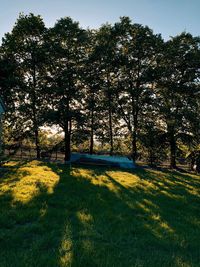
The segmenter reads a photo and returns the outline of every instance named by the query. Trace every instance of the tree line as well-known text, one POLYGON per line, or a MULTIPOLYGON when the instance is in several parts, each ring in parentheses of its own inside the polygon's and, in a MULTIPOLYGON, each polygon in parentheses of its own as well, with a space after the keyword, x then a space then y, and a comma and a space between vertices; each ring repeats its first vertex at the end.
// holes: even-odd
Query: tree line
POLYGON ((176 157, 184 151, 185 156, 194 154, 199 151, 200 111, 200 38, 184 32, 165 42, 160 34, 154 34, 149 27, 134 23, 127 17, 123 17, 113 25, 106 23, 98 29, 84 29, 69 17, 60 18, 51 29, 46 27, 41 16, 20 14, 11 32, 4 35, 0 49, 0 92, 7 106, 5 124, 9 129, 11 138, 21 141, 26 138, 33 138, 38 159, 41 155, 40 132, 41 127, 57 125, 64 131, 64 141, 65 161, 70 160, 72 143, 88 141, 88 152, 93 155, 95 142, 100 142, 108 146, 110 155, 116 152, 117 146, 125 144, 134 161, 145 150, 152 165, 156 157, 161 159, 165 155, 169 155, 171 168, 176 168, 176 157))

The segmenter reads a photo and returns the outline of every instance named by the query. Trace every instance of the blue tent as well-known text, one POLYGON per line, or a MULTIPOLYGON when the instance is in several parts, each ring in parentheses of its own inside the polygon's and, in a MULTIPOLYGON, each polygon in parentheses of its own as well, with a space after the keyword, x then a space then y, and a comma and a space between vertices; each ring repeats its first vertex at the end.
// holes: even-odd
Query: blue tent
POLYGON ((78 164, 99 165, 106 166, 123 168, 127 168, 131 169, 135 168, 135 165, 133 161, 127 157, 119 156, 98 155, 94 155, 77 153, 76 153, 72 153, 70 162, 73 163, 78 164))
POLYGON ((0 96, 0 115, 5 112, 5 106, 0 96))

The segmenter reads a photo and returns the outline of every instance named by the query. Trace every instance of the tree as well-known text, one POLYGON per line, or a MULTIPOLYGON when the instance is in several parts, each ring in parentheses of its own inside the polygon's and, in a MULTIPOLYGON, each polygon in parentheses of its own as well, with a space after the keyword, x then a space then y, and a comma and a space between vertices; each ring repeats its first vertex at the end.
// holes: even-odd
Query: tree
POLYGON ((101 88, 102 96, 102 112, 103 110, 107 113, 108 121, 104 120, 108 126, 109 139, 110 147, 110 155, 112 155, 114 147, 113 134, 113 118, 115 114, 115 100, 114 95, 115 88, 114 84, 118 69, 117 70, 116 57, 117 38, 115 29, 109 24, 105 24, 97 31, 96 36, 96 44, 94 50, 94 58, 96 58, 96 62, 98 65, 97 69, 101 79, 99 84, 101 88))
POLYGON ((148 106, 150 104, 153 92, 153 88, 152 86, 155 79, 155 70, 157 63, 157 57, 159 53, 162 42, 160 35, 154 35, 151 29, 138 24, 132 24, 129 18, 125 17, 122 17, 120 22, 115 24, 115 28, 118 33, 118 52, 117 52, 120 64, 119 63, 118 86, 118 97, 119 113, 124 121, 130 133, 132 141, 132 157, 135 161, 137 157, 137 147, 138 133, 140 126, 140 121, 145 114, 145 110, 148 106))
POLYGON ((199 38, 194 38, 191 34, 183 33, 182 34, 173 38, 164 44, 162 58, 160 64, 160 77, 157 83, 156 90, 156 96, 159 103, 159 108, 162 121, 166 126, 166 130, 170 147, 170 164, 171 168, 176 168, 176 163, 177 141, 180 138, 191 133, 190 127, 191 119, 196 113, 194 103, 195 105, 195 93, 198 89, 199 69, 200 52, 199 47, 199 38))
POLYGON ((69 161, 71 153, 71 138, 73 127, 76 128, 76 122, 81 119, 81 111, 83 95, 82 86, 82 70, 84 66, 83 62, 85 54, 85 46, 87 38, 86 31, 80 28, 78 23, 73 21, 68 17, 59 20, 52 29, 50 29, 48 34, 49 42, 49 47, 52 60, 48 70, 48 80, 49 84, 48 89, 49 98, 51 99, 50 104, 49 118, 48 119, 51 123, 58 124, 63 129, 64 133, 65 155, 65 161, 69 161))
POLYGON ((96 35, 96 31, 87 31, 88 37, 84 66, 82 78, 84 85, 84 95, 85 93, 84 102, 84 119, 85 117, 84 126, 84 131, 86 136, 88 136, 89 142, 89 153, 92 154, 94 153, 94 141, 97 129, 100 127, 100 117, 102 116, 101 99, 102 95, 101 90, 101 74, 100 65, 97 59, 95 51, 96 35))
MULTIPOLYGON (((20 124, 23 125, 25 130, 29 130, 30 135, 34 135, 35 144, 37 153, 37 158, 40 158, 40 147, 38 133, 39 135, 39 128, 43 123, 43 114, 45 110, 45 106, 46 102, 43 93, 43 79, 45 71, 45 55, 44 42, 45 26, 41 17, 32 14, 26 15, 20 14, 20 15, 11 33, 6 34, 2 45, 3 53, 7 55, 7 59, 11 59, 14 63, 15 68, 14 73, 15 77, 15 81, 10 92, 12 96, 14 108, 13 111, 13 115, 20 120, 20 124)), ((7 81, 10 79, 7 75, 7 81)))
POLYGON ((156 117, 157 119, 157 115, 154 110, 154 112, 148 112, 140 125, 142 125, 142 126, 139 133, 138 138, 142 147, 142 155, 144 159, 146 153, 146 158, 150 166, 154 166, 166 159, 166 134, 161 125, 160 126, 160 121, 155 119, 156 117))

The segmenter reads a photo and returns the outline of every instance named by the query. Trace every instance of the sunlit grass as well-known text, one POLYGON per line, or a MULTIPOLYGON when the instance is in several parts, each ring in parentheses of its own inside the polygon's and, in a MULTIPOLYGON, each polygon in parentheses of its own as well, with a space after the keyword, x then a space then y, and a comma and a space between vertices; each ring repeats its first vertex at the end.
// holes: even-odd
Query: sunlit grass
POLYGON ((182 267, 186 266, 195 267, 200 266, 200 176, 169 171, 145 170, 139 169, 132 172, 106 168, 95 168, 71 167, 63 165, 48 164, 37 161, 30 162, 11 162, 6 164, 4 173, 0 180, 0 267, 31 267, 88 266, 105 266, 127 267, 131 266, 158 267, 182 267))
POLYGON ((59 177, 56 173, 52 172, 51 168, 45 166, 41 166, 38 161, 33 161, 19 167, 16 162, 10 162, 4 166, 11 167, 15 167, 14 172, 9 173, 6 177, 2 183, 1 188, 1 194, 9 193, 12 197, 14 202, 19 201, 25 203, 29 201, 40 193, 43 187, 49 194, 53 192, 53 188, 59 182, 59 177))

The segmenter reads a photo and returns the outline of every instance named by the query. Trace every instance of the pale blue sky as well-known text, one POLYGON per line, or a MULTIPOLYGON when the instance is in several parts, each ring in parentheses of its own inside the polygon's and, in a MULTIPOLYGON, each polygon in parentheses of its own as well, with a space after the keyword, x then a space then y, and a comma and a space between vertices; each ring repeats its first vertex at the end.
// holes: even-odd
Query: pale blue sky
POLYGON ((31 12, 35 14, 40 14, 43 18, 46 26, 53 26, 57 19, 66 16, 71 16, 74 20, 79 21, 82 27, 98 28, 102 24, 106 22, 114 23, 114 22, 118 21, 120 16, 129 16, 133 22, 147 25, 154 30, 155 33, 162 33, 163 38, 167 39, 171 36, 177 35, 183 31, 191 32, 194 35, 200 35, 200 0, 0 0, 0 40, 5 33, 11 30, 20 12, 27 14, 31 12))

